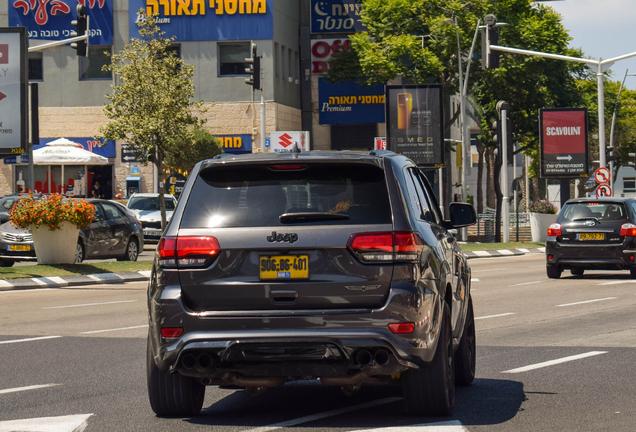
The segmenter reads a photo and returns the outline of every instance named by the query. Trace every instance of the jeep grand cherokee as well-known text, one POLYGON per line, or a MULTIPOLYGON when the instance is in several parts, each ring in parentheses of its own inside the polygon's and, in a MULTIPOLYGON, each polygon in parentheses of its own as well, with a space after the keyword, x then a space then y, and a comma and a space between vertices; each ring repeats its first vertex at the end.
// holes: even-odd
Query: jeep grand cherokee
POLYGON ((475 220, 475 211, 469 204, 451 203, 449 220, 443 219, 428 180, 410 159, 392 152, 294 152, 222 156, 198 163, 190 175, 172 219, 158 245, 148 291, 149 325, 147 372, 150 407, 160 416, 190 416, 201 411, 206 385, 241 387, 254 394, 290 381, 312 379, 353 392, 363 383, 402 384, 408 413, 448 416, 453 410, 455 385, 469 385, 475 374, 475 331, 470 293, 470 270, 462 251, 448 229, 471 225, 475 220))

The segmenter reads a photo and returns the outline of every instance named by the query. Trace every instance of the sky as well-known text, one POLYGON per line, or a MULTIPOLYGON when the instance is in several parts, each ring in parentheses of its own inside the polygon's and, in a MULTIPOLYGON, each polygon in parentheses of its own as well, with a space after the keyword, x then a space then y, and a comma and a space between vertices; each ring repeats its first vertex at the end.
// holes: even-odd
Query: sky
MULTIPOLYGON (((570 47, 582 49, 586 57, 609 59, 631 53, 636 52, 636 0, 565 0, 544 2, 543 4, 551 7, 563 17, 562 23, 569 32, 571 38, 570 47)), ((630 73, 636 74, 636 57, 618 61, 610 69, 612 81, 622 81, 626 70, 630 73)), ((625 87, 633 90, 636 89, 636 76, 626 76, 625 87)))

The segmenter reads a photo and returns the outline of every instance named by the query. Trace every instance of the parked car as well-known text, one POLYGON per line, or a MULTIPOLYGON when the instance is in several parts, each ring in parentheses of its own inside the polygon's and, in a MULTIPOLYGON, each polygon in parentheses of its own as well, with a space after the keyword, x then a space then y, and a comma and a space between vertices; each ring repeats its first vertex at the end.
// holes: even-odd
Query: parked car
POLYGON ((198 163, 188 178, 173 217, 159 243, 149 283, 149 337, 147 349, 147 376, 150 405, 159 416, 191 416, 201 411, 206 385, 241 387, 254 394, 293 380, 319 379, 322 384, 339 386, 351 394, 363 383, 402 384, 408 413, 448 416, 453 410, 455 385, 468 385, 474 380, 476 357, 475 327, 470 290, 471 273, 464 254, 449 230, 475 224, 476 213, 470 204, 451 203, 448 221, 443 218, 429 181, 409 158, 387 151, 357 152, 294 152, 247 155, 223 155, 198 163))
POLYGON ((568 200, 560 211, 554 224, 549 227, 546 243, 546 269, 548 278, 559 278, 564 270, 569 269, 572 275, 582 276, 585 270, 629 270, 632 277, 636 277, 636 200, 632 198, 607 197, 603 198, 581 198, 568 200))
MULTIPOLYGON (((0 199, 0 225, 9 221, 9 212, 13 207, 13 205, 22 197, 26 197, 30 195, 23 193, 21 194, 13 194, 7 195, 1 198, 0 199)), ((34 197, 38 197, 42 194, 34 194, 34 197)))
MULTIPOLYGON (((145 239, 148 242, 158 242, 162 234, 161 223, 160 201, 159 194, 155 193, 139 193, 131 195, 125 207, 138 218, 142 225, 145 239)), ((170 221, 177 203, 176 198, 170 194, 164 194, 166 210, 166 220, 170 221)))
MULTIPOLYGON (((136 261, 139 254, 143 249, 144 239, 141 226, 135 217, 127 211, 124 206, 116 202, 100 199, 87 199, 86 201, 94 205, 96 214, 95 220, 86 228, 80 230, 76 253, 75 263, 79 263, 86 259, 93 259, 116 258, 120 260, 127 260, 136 261)), ((31 233, 28 229, 14 228, 9 221, 8 223, 0 225, 0 266, 5 267, 13 266, 15 262, 22 261, 37 260, 31 233)))

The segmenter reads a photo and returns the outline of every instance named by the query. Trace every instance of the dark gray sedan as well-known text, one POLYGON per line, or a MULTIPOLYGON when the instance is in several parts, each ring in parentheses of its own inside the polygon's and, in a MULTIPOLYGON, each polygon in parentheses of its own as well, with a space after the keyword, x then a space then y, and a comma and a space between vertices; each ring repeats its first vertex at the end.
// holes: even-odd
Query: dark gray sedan
MULTIPOLYGON (((86 259, 93 259, 116 258, 120 260, 136 261, 144 245, 143 233, 140 222, 120 204, 112 201, 99 199, 86 200, 95 206, 96 215, 94 221, 87 228, 80 230, 76 253, 75 263, 79 263, 86 259)), ((37 261, 36 252, 33 246, 32 235, 28 229, 15 228, 8 222, 0 226, 0 266, 9 267, 18 261, 37 261)))

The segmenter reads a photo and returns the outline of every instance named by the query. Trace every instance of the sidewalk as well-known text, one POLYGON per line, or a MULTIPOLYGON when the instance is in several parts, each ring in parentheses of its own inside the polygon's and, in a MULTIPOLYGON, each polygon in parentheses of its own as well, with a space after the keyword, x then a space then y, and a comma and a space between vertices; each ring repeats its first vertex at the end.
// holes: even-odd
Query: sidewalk
MULTIPOLYGON (((139 271, 137 272, 111 273, 103 273, 79 276, 26 278, 20 279, 0 280, 0 291, 24 290, 28 289, 49 288, 57 288, 82 285, 111 284, 140 281, 148 281, 151 271, 139 271)), ((487 251, 473 251, 465 252, 467 259, 478 258, 513 256, 518 256, 530 253, 545 253, 545 247, 533 249, 517 249, 507 250, 507 249, 487 251)))

